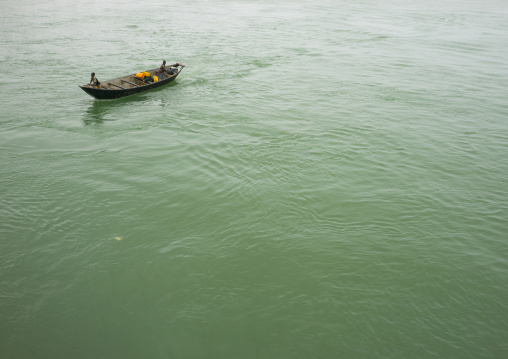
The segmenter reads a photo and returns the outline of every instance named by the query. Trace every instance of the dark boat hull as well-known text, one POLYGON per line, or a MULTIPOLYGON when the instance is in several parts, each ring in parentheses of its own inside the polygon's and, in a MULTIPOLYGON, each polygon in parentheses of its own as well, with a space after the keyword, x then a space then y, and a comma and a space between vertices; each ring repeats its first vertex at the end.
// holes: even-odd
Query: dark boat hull
POLYGON ((122 89, 120 88, 116 89, 90 87, 86 85, 84 86, 78 86, 88 94, 93 97, 97 99, 103 100, 107 100, 116 99, 132 95, 154 89, 168 84, 176 79, 182 69, 181 68, 179 72, 169 77, 159 81, 147 84, 141 86, 122 89))

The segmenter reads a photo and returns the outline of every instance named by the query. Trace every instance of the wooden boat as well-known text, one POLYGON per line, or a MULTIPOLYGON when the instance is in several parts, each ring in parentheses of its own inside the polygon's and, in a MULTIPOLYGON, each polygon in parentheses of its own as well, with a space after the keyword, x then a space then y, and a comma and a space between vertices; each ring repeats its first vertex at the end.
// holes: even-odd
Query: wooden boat
MULTIPOLYGON (((111 80, 101 82, 99 87, 92 85, 79 85, 86 93, 97 99, 115 99, 146 91, 166 85, 176 79, 176 78, 186 65, 178 64, 178 70, 174 75, 165 74, 166 78, 153 82, 149 82, 143 79, 138 78, 135 74, 129 75, 111 80)), ((150 70, 147 70, 151 76, 158 76, 158 68, 150 70)))

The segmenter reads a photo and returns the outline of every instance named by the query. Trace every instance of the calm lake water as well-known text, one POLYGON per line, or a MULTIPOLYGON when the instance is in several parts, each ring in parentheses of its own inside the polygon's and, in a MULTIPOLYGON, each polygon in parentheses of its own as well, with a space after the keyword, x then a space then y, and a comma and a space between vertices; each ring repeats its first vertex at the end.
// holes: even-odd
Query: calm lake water
POLYGON ((508 7, 507 1, 357 1, 347 0, 261 1, 227 0, 163 2, 87 1, 1 1, 0 48, 0 358, 178 358, 288 358, 504 358, 508 357, 508 7), (157 90, 114 101, 96 101, 77 87, 88 82, 93 70, 101 81, 159 66, 163 59, 188 65, 174 83, 157 90))

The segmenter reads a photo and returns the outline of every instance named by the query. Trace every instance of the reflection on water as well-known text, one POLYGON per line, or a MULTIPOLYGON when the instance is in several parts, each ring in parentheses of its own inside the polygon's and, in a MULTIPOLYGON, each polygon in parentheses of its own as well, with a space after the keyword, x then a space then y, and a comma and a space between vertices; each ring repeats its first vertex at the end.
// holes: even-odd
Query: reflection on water
POLYGON ((114 100, 94 100, 84 114, 83 121, 84 125, 89 125, 100 124, 106 121, 113 121, 118 119, 117 117, 112 115, 118 110, 127 106, 132 106, 137 103, 146 101, 146 94, 137 94, 132 96, 131 96, 114 100))
POLYGON ((89 107, 84 115, 83 121, 85 125, 98 124, 102 123, 105 119, 108 112, 108 104, 105 104, 106 101, 95 100, 89 107))

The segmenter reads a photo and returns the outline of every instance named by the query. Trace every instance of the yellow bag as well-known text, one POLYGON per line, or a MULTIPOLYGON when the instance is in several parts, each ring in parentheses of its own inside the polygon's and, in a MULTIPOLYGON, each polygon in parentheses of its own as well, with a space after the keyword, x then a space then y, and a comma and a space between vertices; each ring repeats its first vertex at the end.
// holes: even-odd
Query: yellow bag
POLYGON ((143 71, 142 74, 146 77, 147 76, 151 76, 151 74, 149 72, 145 71, 143 71))
POLYGON ((158 76, 153 76, 153 81, 156 82, 158 81, 158 76))
POLYGON ((138 78, 142 79, 146 76, 142 73, 136 73, 136 75, 134 75, 138 78))

